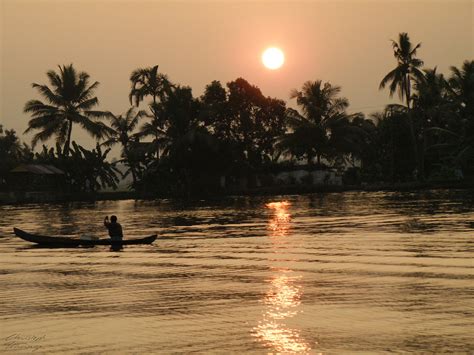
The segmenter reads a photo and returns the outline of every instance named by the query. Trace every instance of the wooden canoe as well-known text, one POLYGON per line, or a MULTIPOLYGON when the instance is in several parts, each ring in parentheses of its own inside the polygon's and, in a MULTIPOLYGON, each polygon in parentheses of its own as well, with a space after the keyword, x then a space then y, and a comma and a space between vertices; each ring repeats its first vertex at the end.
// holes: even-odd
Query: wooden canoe
POLYGON ((31 234, 20 229, 14 228, 15 235, 26 241, 35 243, 44 246, 64 246, 71 247, 101 245, 125 245, 148 244, 154 243, 158 235, 152 235, 144 238, 126 239, 119 241, 113 241, 109 238, 103 238, 95 240, 88 240, 75 237, 56 237, 31 234))

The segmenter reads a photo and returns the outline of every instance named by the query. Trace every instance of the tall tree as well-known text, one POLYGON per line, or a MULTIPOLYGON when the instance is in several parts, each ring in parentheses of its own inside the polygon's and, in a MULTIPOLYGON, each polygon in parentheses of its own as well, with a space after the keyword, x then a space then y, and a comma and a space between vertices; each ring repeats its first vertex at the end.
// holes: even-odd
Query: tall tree
POLYGON ((200 179, 202 175, 210 176, 215 172, 219 165, 217 159, 217 148, 214 140, 200 119, 200 110, 201 102, 193 97, 191 88, 185 87, 177 86, 169 97, 163 104, 168 117, 169 117, 169 122, 163 142, 164 153, 170 159, 170 163, 175 173, 177 180, 188 194, 200 179))
POLYGON ((117 116, 110 112, 105 113, 105 117, 110 120, 110 129, 107 135, 108 138, 102 145, 110 147, 116 144, 122 144, 122 152, 126 151, 129 147, 130 143, 133 139, 133 132, 137 126, 141 118, 146 116, 146 112, 142 110, 137 112, 134 107, 131 107, 124 116, 120 115, 117 116))
POLYGON ((99 82, 89 83, 90 75, 84 72, 77 72, 71 63, 70 65, 59 66, 59 73, 51 70, 46 73, 51 86, 33 83, 32 86, 48 101, 45 103, 39 100, 31 100, 26 103, 24 111, 32 116, 28 124, 27 132, 39 130, 32 139, 33 146, 39 141, 44 141, 54 136, 57 142, 64 145, 64 155, 69 154, 73 124, 77 124, 97 139, 102 138, 107 130, 106 126, 97 119, 103 116, 103 112, 91 110, 98 105, 98 100, 94 93, 95 89, 99 86, 99 82))
POLYGON ((15 130, 4 130, 2 125, 0 123, 0 189, 4 183, 9 171, 19 162, 19 158, 21 147, 17 136, 15 130))
POLYGON ((432 128, 437 127, 445 129, 449 127, 454 118, 454 107, 452 101, 449 97, 449 86, 443 75, 437 72, 437 68, 424 70, 424 76, 421 80, 417 79, 414 84, 413 105, 412 111, 416 129, 421 140, 419 155, 419 165, 420 175, 422 179, 425 177, 425 172, 430 170, 430 160, 438 161, 439 157, 434 150, 429 148, 439 143, 439 137, 432 128))
POLYGON ((413 46, 407 33, 400 33, 399 35, 398 42, 392 40, 393 53, 398 65, 387 74, 382 80, 379 86, 380 90, 389 84, 390 94, 391 98, 397 90, 401 100, 405 99, 408 110, 408 118, 411 138, 415 157, 419 162, 418 151, 418 145, 415 132, 414 125, 412 121, 411 114, 412 84, 413 80, 423 80, 423 73, 420 68, 423 64, 422 60, 416 58, 417 50, 421 47, 421 43, 419 43, 415 46, 413 46))
POLYGON ((152 103, 155 104, 167 94, 172 87, 172 86, 165 74, 158 73, 158 65, 152 66, 154 67, 139 68, 133 71, 130 77, 130 80, 132 85, 129 97, 131 105, 134 102, 137 107, 146 96, 152 96, 152 103))
POLYGON ((153 136, 153 145, 157 159, 160 157, 160 141, 163 137, 163 133, 166 127, 168 120, 162 104, 166 99, 172 93, 174 86, 168 79, 166 75, 158 72, 158 64, 152 67, 138 68, 132 72, 130 79, 132 86, 129 95, 130 103, 134 102, 134 104, 138 107, 140 103, 146 96, 151 96, 152 101, 149 105, 150 115, 151 121, 144 124, 141 129, 140 136, 153 136))
POLYGON ((474 60, 470 61, 466 60, 460 69, 453 66, 451 67, 452 75, 449 79, 449 84, 453 91, 455 99, 459 107, 461 115, 469 120, 470 124, 474 124, 474 60))
POLYGON ((355 126, 350 125, 350 116, 345 112, 350 103, 343 97, 338 97, 342 88, 318 80, 305 82, 301 91, 293 90, 290 97, 295 98, 302 113, 291 109, 286 112, 290 131, 285 134, 280 141, 280 146, 293 155, 300 157, 305 156, 310 165, 314 157, 318 158, 316 163, 321 164, 321 158, 331 159, 345 150, 350 135, 359 129, 355 126))
POLYGON ((281 136, 278 142, 278 148, 296 158, 305 158, 307 161, 307 165, 312 164, 314 157, 318 157, 318 164, 321 164, 321 157, 326 150, 328 141, 325 129, 322 125, 317 124, 293 109, 289 108, 287 111, 287 126, 290 131, 281 136))
POLYGON ((226 90, 219 81, 213 81, 212 83, 206 86, 204 94, 200 97, 201 105, 201 119, 211 132, 216 135, 218 139, 225 140, 231 136, 230 127, 230 117, 228 114, 228 99, 226 90))
POLYGON ((452 123, 448 129, 441 129, 446 141, 445 145, 451 152, 454 164, 462 166, 464 170, 470 173, 474 173, 474 139, 474 61, 467 61, 466 59, 460 69, 455 67, 451 67, 452 74, 449 81, 451 97, 455 106, 456 120, 451 120, 452 123))
POLYGON ((414 48, 407 33, 400 33, 399 36, 398 42, 392 40, 393 53, 395 58, 397 61, 397 66, 387 74, 382 80, 378 89, 382 89, 389 84, 390 94, 391 98, 397 90, 401 99, 405 99, 408 108, 410 109, 412 81, 423 78, 423 71, 420 69, 423 64, 422 60, 416 58, 417 50, 421 47, 421 43, 418 43, 414 48))
POLYGON ((239 78, 227 84, 228 90, 228 118, 225 122, 228 127, 221 127, 225 132, 229 132, 229 140, 231 144, 235 145, 251 168, 257 168, 265 161, 271 159, 274 152, 274 148, 277 138, 284 133, 285 127, 285 119, 286 105, 284 101, 264 96, 261 91, 257 86, 252 85, 242 78, 239 78))
POLYGON ((392 105, 387 105, 383 112, 372 113, 371 118, 375 125, 375 129, 371 134, 371 142, 366 153, 370 160, 365 164, 369 171, 369 174, 374 173, 377 179, 384 181, 390 180, 390 182, 411 180, 413 177, 412 171, 417 166, 412 153, 411 139, 408 133, 407 108, 403 105, 394 104, 392 105))
POLYGON ((146 116, 146 112, 142 110, 136 111, 134 107, 131 107, 124 116, 122 115, 117 116, 110 112, 107 112, 106 116, 110 121, 110 130, 107 134, 108 138, 102 145, 109 147, 113 146, 117 144, 121 144, 122 148, 121 154, 123 161, 128 167, 133 179, 133 184, 135 187, 137 180, 137 176, 140 169, 139 163, 134 158, 133 145, 138 139, 137 135, 133 133, 142 117, 146 116))
POLYGON ((242 165, 246 165, 245 160, 245 156, 241 146, 236 138, 235 125, 233 121, 233 115, 230 114, 230 110, 228 97, 228 93, 219 81, 214 81, 206 86, 204 94, 200 97, 200 120, 215 140, 214 145, 219 153, 219 159, 215 162, 215 166, 224 176, 232 172, 241 172, 242 165))

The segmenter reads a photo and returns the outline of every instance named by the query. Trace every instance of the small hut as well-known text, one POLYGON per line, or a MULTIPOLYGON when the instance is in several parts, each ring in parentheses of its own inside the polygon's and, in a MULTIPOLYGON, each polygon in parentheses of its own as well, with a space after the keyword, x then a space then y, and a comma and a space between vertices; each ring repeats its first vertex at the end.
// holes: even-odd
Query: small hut
POLYGON ((10 171, 8 176, 7 185, 14 191, 57 191, 62 189, 65 184, 65 173, 61 170, 52 165, 42 164, 21 164, 10 171))

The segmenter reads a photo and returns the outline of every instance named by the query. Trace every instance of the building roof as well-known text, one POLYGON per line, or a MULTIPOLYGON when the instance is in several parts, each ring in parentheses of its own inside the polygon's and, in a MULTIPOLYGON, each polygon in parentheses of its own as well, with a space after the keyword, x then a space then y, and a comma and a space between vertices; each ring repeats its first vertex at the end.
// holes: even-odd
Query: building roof
POLYGON ((28 173, 46 175, 63 175, 64 173, 63 171, 51 165, 43 164, 21 164, 15 168, 10 171, 12 173, 28 173))

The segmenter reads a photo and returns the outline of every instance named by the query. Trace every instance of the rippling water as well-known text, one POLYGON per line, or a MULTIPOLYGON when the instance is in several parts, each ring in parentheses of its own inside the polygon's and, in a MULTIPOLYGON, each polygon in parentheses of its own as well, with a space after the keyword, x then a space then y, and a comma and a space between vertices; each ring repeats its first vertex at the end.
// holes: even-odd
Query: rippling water
POLYGON ((168 200, 152 201, 116 201, 39 205, 0 206, 0 352, 5 353, 37 352, 48 353, 90 353, 251 352, 263 353, 416 352, 474 352, 474 277, 473 272, 474 191, 428 191, 416 193, 344 193, 275 197, 241 198, 183 203, 168 200), (11 232, 13 226, 52 235, 85 234, 105 235, 102 225, 103 215, 117 214, 128 236, 142 236, 158 233, 160 238, 153 245, 129 246, 120 252, 110 251, 108 247, 61 249, 38 248, 14 237, 11 232))

